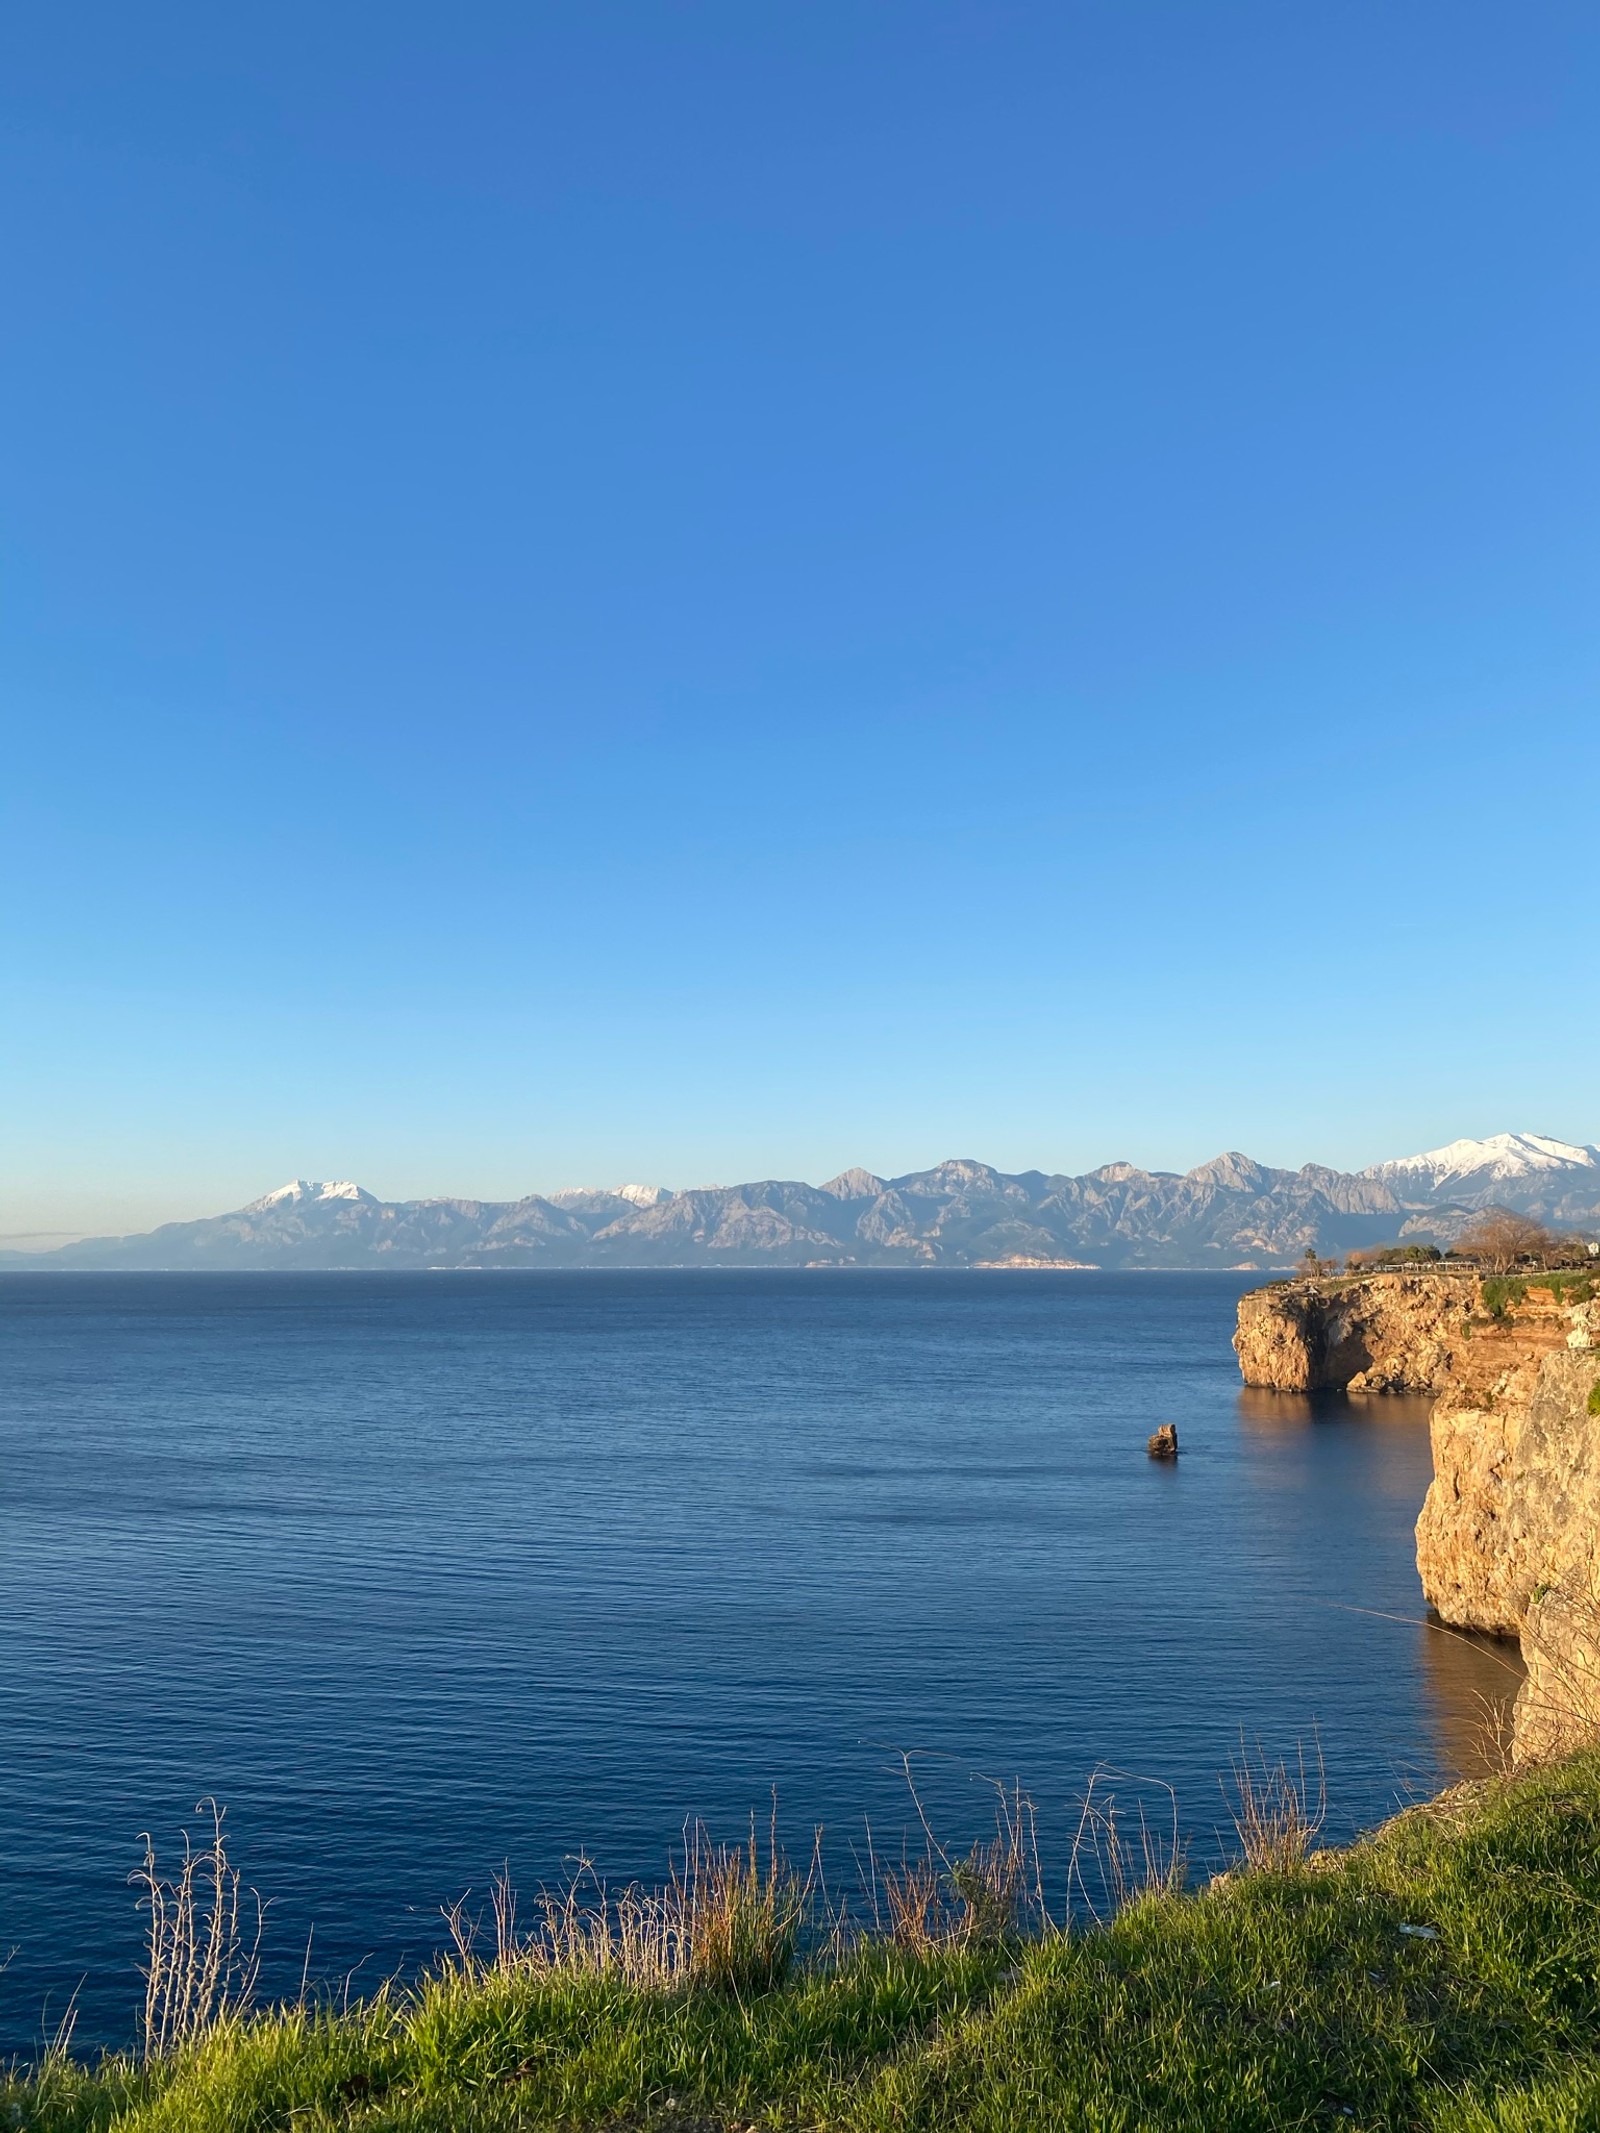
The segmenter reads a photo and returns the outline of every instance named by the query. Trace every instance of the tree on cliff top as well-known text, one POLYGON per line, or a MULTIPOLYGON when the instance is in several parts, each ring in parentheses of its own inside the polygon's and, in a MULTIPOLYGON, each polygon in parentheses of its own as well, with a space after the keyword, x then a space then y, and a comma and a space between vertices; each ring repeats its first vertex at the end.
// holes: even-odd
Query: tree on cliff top
POLYGON ((1346 1257, 1346 1270, 1352 1272, 1430 1266, 1441 1261, 1443 1255, 1438 1246, 1430 1244, 1395 1245, 1350 1251, 1346 1257))
POLYGON ((1481 1261, 1492 1274, 1504 1275, 1523 1263, 1542 1264, 1558 1246, 1559 1240, 1541 1224, 1504 1208, 1489 1208, 1455 1241, 1455 1254, 1481 1261))

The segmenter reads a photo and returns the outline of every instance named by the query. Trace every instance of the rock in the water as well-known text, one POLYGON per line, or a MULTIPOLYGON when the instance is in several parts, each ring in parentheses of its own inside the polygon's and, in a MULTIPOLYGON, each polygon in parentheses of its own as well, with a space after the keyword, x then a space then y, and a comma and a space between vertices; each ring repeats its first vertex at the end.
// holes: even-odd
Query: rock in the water
POLYGON ((1167 1423, 1160 1426, 1147 1440, 1147 1453, 1153 1460, 1176 1460, 1179 1450, 1177 1429, 1175 1424, 1167 1423))

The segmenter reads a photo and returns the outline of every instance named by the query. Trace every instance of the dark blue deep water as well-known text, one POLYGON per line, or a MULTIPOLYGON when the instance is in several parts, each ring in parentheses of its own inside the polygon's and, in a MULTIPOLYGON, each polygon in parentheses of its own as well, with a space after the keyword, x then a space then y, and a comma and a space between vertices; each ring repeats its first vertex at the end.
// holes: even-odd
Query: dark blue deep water
POLYGON ((1225 1813, 1218 1782, 1243 1729, 1277 1749, 1320 1738, 1335 1835, 1380 1817, 1409 1791, 1470 1765, 1483 1695, 1510 1681, 1492 1653, 1423 1629, 1410 1532, 1429 1476, 1425 1408, 1413 1401, 1321 1402, 1241 1393, 1229 1342, 1241 1275, 750 1273, 0 1277, 0 1956, 0 2051, 26 2050, 83 1979, 81 2039, 122 2038, 133 2024, 139 1924, 126 1878, 146 1827, 168 1846, 202 1792, 227 1801, 237 1858, 272 1903, 269 1984, 296 1986, 311 1928, 313 1974, 373 1982, 441 1945, 438 1906, 506 1861, 527 1889, 584 1845, 615 1875, 657 1875, 687 1814, 732 1836, 775 1787, 789 1838, 905 1822, 896 1750, 919 1749, 928 1804, 954 1836, 975 1835, 985 1810, 971 1771, 1022 1779, 1063 1850, 1073 1796, 1098 1760, 1173 1782, 1202 1857, 1225 1813), (1147 1461, 1143 1438, 1161 1420, 1179 1423, 1184 1457, 1174 1470, 1147 1461))

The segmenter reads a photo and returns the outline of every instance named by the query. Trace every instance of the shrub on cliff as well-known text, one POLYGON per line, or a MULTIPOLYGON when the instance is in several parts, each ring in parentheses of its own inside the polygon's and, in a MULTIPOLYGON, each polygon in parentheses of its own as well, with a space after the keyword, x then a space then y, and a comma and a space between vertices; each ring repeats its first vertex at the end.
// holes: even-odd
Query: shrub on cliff
POLYGON ((1547 1292, 1558 1307, 1592 1300, 1596 1293, 1595 1276, 1583 1271, 1563 1270, 1537 1274, 1484 1279, 1480 1286, 1480 1298, 1490 1318, 1503 1321, 1511 1305, 1523 1303, 1532 1292, 1547 1292))

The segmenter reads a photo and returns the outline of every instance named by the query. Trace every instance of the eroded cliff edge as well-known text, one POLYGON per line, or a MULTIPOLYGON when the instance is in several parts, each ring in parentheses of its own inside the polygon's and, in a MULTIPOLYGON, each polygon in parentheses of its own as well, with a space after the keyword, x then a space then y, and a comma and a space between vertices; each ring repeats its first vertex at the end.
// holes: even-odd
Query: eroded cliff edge
POLYGON ((1417 1560, 1425 1598, 1444 1624, 1519 1637, 1528 1674, 1515 1711, 1513 1753, 1525 1760, 1559 1751, 1600 1728, 1600 1300, 1597 1283, 1567 1275, 1488 1283, 1463 1270, 1443 1269, 1279 1283, 1241 1298, 1235 1344, 1246 1383, 1275 1389, 1434 1392, 1431 1426, 1433 1477, 1417 1526, 1417 1560))
POLYGON ((1470 1274, 1392 1273, 1281 1282, 1248 1293, 1240 1299, 1234 1345, 1247 1386, 1302 1392, 1326 1389, 1420 1393, 1433 1391, 1444 1382, 1478 1302, 1478 1284, 1470 1274))

